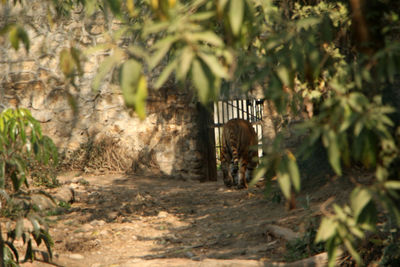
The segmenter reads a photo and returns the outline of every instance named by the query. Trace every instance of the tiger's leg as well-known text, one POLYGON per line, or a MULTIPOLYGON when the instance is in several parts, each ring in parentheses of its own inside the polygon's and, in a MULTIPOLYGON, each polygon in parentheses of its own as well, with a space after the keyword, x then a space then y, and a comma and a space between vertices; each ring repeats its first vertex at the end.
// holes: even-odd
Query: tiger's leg
POLYGON ((239 166, 239 159, 238 152, 236 148, 237 147, 232 147, 232 168, 233 182, 236 187, 238 185, 240 180, 238 176, 239 166))
POLYGON ((222 148, 221 159, 221 167, 223 174, 223 178, 224 184, 228 187, 232 186, 234 182, 232 176, 230 169, 231 159, 230 155, 224 150, 226 149, 222 148))
POLYGON ((240 164, 238 180, 237 188, 240 189, 244 188, 248 188, 247 182, 246 180, 246 176, 247 162, 245 160, 241 159, 240 164))

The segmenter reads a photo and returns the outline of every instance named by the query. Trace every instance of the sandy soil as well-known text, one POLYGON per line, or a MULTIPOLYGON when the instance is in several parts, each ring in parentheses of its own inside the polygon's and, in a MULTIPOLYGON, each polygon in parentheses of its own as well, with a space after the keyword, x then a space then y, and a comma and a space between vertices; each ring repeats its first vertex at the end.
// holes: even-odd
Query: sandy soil
MULTIPOLYGON (((320 204, 331 196, 335 196, 339 199, 345 198, 351 188, 346 187, 346 181, 331 181, 316 188, 305 188, 297 198, 297 208, 290 211, 286 210, 285 205, 272 200, 272 195, 265 197, 264 190, 261 185, 245 190, 227 189, 221 181, 202 183, 197 181, 150 177, 128 176, 123 174, 89 175, 66 174, 60 177, 61 183, 72 188, 75 193, 75 200, 67 211, 60 215, 50 217, 51 234, 54 240, 54 262, 63 266, 90 266, 94 267, 111 266, 206 266, 207 259, 220 259, 223 264, 217 266, 258 266, 260 261, 284 261, 286 253, 285 240, 266 229, 267 224, 281 226, 301 234, 304 230, 306 224, 312 219, 320 216, 320 204)), ((24 263, 24 266, 45 266, 42 262, 24 263)))

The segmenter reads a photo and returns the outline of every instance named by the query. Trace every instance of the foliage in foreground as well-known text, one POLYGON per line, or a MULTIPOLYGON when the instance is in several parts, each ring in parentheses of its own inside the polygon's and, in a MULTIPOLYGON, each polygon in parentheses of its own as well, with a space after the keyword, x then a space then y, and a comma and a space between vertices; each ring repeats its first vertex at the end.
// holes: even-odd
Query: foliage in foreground
MULTIPOLYGON (((322 142, 331 166, 337 175, 342 175, 344 167, 357 163, 376 173, 373 185, 365 186, 357 185, 350 197, 350 205, 333 205, 333 213, 328 213, 321 223, 316 240, 326 242, 331 267, 334 263, 338 247, 343 245, 360 265, 361 259, 356 247, 367 231, 375 231, 379 206, 381 206, 400 223, 400 215, 396 203, 400 186, 397 161, 400 157, 395 125, 389 115, 395 110, 382 101, 382 91, 396 83, 400 63, 400 46, 398 38, 399 18, 398 10, 386 6, 398 7, 395 1, 369 1, 361 13, 357 4, 368 1, 319 1, 312 5, 300 4, 308 1, 236 0, 207 1, 133 0, 120 1, 112 0, 61 1, 52 0, 54 10, 49 9, 50 15, 67 16, 76 6, 83 6, 88 17, 99 9, 114 14, 115 18, 123 22, 117 31, 104 33, 111 36, 111 41, 90 49, 87 53, 97 50, 106 50, 110 55, 101 65, 92 85, 96 90, 109 73, 116 70, 120 75, 120 84, 126 104, 134 108, 140 117, 144 118, 148 84, 146 74, 159 67, 163 71, 152 86, 159 89, 171 76, 178 85, 193 85, 200 101, 205 102, 212 100, 234 88, 249 90, 255 87, 262 87, 267 100, 271 102, 282 116, 302 109, 307 101, 314 107, 313 116, 299 127, 299 134, 305 136, 302 149, 295 153, 284 148, 282 136, 278 136, 264 157, 255 181, 263 175, 270 177, 276 176, 286 198, 290 197, 292 190, 300 191, 300 175, 296 158, 307 156, 309 150, 322 142), (124 39, 135 40, 123 47, 118 45, 124 39), (366 23, 370 18, 377 20, 373 26, 366 23)), ((60 56, 61 68, 67 79, 72 80, 81 70, 78 49, 71 48, 63 50, 60 56)), ((29 49, 29 42, 23 29, 17 22, 4 26, 0 33, 8 34, 11 43, 16 50, 20 41, 29 49)))
POLYGON ((34 241, 38 245, 44 243, 51 258, 52 254, 51 249, 53 242, 49 233, 43 217, 40 211, 40 206, 36 203, 33 192, 37 196, 42 196, 50 201, 53 201, 49 195, 42 191, 32 192, 29 188, 28 178, 31 170, 31 165, 27 165, 33 162, 37 165, 53 165, 57 164, 58 158, 58 151, 50 138, 42 134, 39 122, 35 120, 27 109, 20 108, 18 109, 6 109, 0 113, 0 172, 1 216, 8 218, 7 227, 7 240, 0 239, 1 244, 0 249, 4 252, 3 257, 5 266, 17 266, 20 257, 14 245, 14 241, 22 238, 26 248, 24 260, 33 260, 35 255, 32 246, 34 241))

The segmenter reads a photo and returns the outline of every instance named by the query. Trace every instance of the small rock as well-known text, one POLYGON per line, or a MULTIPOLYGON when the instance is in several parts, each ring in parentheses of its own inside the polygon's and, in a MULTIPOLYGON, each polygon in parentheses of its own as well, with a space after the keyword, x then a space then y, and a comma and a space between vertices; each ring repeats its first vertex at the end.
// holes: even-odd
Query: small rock
POLYGON ((109 233, 109 231, 107 230, 103 230, 99 232, 99 235, 108 235, 109 233))
POLYGON ((85 257, 80 254, 71 254, 70 253, 69 258, 76 260, 83 260, 84 258, 85 257))
POLYGON ((35 194, 31 196, 32 202, 40 208, 38 209, 44 210, 48 209, 52 209, 56 208, 56 204, 49 198, 43 195, 39 194, 35 194))
POLYGON ((110 220, 114 220, 118 217, 118 213, 117 211, 114 211, 107 213, 107 218, 110 220))
POLYGON ((130 238, 135 241, 139 239, 138 238, 136 235, 134 235, 130 238))
POLYGON ((106 222, 103 220, 94 220, 90 222, 90 225, 95 226, 103 226, 106 222))
POLYGON ((120 229, 123 231, 133 231, 135 228, 131 226, 125 226, 120 229))
POLYGON ((122 219, 122 223, 130 223, 133 221, 130 219, 125 217, 125 218, 122 219))
POLYGON ((189 258, 195 257, 194 256, 194 254, 192 252, 188 251, 186 253, 185 251, 185 256, 189 258))
POLYGON ((81 227, 82 232, 83 231, 84 232, 88 232, 92 230, 93 228, 93 226, 87 223, 85 224, 81 227))
POLYGON ((58 189, 56 195, 55 193, 54 198, 61 202, 61 201, 67 203, 72 203, 74 200, 74 193, 73 189, 69 186, 62 186, 62 187, 58 189))
POLYGON ((168 213, 164 211, 160 211, 157 216, 159 218, 166 218, 168 215, 168 213))

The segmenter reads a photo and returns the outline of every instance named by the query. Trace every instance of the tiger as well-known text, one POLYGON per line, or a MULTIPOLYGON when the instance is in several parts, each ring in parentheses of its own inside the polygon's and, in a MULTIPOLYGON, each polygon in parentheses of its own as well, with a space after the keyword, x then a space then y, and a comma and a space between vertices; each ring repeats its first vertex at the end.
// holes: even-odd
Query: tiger
POLYGON ((258 164, 257 146, 258 142, 257 134, 251 124, 247 120, 241 119, 232 119, 223 125, 221 155, 221 167, 223 174, 223 178, 224 184, 228 187, 235 186, 239 189, 248 187, 248 182, 250 181, 252 172, 258 164))

